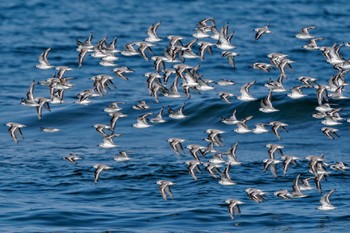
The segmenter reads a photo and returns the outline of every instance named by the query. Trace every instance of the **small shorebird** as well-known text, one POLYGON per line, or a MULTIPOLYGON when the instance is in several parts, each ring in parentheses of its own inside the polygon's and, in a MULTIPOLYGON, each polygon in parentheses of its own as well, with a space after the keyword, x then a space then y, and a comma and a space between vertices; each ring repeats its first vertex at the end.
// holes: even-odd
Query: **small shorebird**
POLYGON ((63 157, 63 159, 71 163, 76 164, 77 164, 77 160, 81 159, 76 153, 70 152, 69 155, 63 157))
POLYGON ((302 28, 298 34, 296 34, 296 38, 304 40, 311 39, 315 37, 313 36, 309 33, 310 28, 311 29, 315 29, 317 27, 315 26, 308 26, 303 28, 302 28))
POLYGON ((50 63, 48 61, 48 54, 51 49, 52 48, 50 48, 46 49, 43 53, 42 52, 38 59, 39 60, 39 64, 36 65, 36 68, 46 70, 46 69, 50 69, 54 67, 55 66, 50 65, 50 63))
POLYGON ((111 169, 113 168, 104 164, 96 164, 92 166, 95 168, 94 175, 94 183, 96 184, 99 179, 100 175, 102 171, 111 169))
POLYGON ((262 35, 266 33, 267 34, 272 32, 269 28, 270 25, 266 25, 266 26, 259 28, 255 28, 254 31, 256 32, 255 36, 255 40, 258 40, 262 35))
POLYGON ((229 199, 225 201, 228 205, 228 211, 232 220, 234 220, 235 216, 234 213, 240 214, 241 212, 239 205, 244 204, 244 202, 237 200, 229 199))
POLYGON ((159 190, 164 200, 167 200, 167 196, 168 196, 173 199, 174 198, 172 193, 170 189, 170 186, 174 185, 176 183, 166 180, 160 180, 156 182, 159 186, 159 190))
POLYGON ((18 140, 16 136, 16 132, 17 132, 19 136, 23 139, 24 139, 23 135, 21 131, 21 128, 26 127, 26 125, 13 122, 7 122, 6 125, 7 126, 9 127, 8 131, 11 137, 15 142, 17 144, 18 144, 18 140))
POLYGON ((185 141, 185 139, 175 138, 169 138, 167 141, 169 142, 171 147, 177 155, 180 155, 185 153, 183 147, 181 143, 185 141))
POLYGON ((320 201, 322 205, 317 208, 320 210, 331 210, 337 208, 331 204, 329 199, 331 195, 335 192, 335 189, 334 189, 330 191, 325 195, 321 197, 320 201))

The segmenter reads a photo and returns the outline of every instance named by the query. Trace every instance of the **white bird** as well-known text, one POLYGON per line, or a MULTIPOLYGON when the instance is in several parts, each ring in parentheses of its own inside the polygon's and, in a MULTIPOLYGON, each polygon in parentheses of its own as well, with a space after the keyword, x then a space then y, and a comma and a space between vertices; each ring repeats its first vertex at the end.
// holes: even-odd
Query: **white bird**
POLYGON ((279 110, 273 107, 272 104, 271 100, 272 92, 271 90, 270 90, 267 96, 262 100, 261 99, 259 111, 266 113, 270 113, 274 112, 279 111, 279 110))
POLYGON ((267 34, 273 32, 269 29, 269 25, 267 25, 265 26, 260 28, 256 28, 254 29, 256 33, 255 36, 255 40, 258 40, 262 35, 266 33, 267 34))
POLYGON ((311 39, 315 37, 313 36, 309 33, 310 28, 311 29, 315 29, 317 27, 315 26, 308 26, 303 28, 302 28, 298 34, 296 34, 296 38, 304 40, 311 39))
POLYGON ((170 118, 177 119, 183 119, 187 117, 188 116, 184 115, 183 110, 185 106, 185 103, 183 103, 183 104, 178 111, 174 111, 169 105, 168 108, 168 113, 170 118))
POLYGON ((239 143, 238 142, 236 143, 228 149, 227 154, 226 152, 227 159, 227 163, 230 163, 232 165, 239 165, 242 163, 240 162, 239 162, 237 158, 236 153, 239 143))
POLYGON ((152 25, 148 28, 147 33, 148 37, 145 40, 145 41, 150 42, 157 42, 163 40, 161 39, 157 36, 157 35, 156 31, 160 25, 160 22, 156 22, 158 23, 152 25))
POLYGON ((247 195, 249 198, 257 203, 259 203, 263 201, 264 201, 265 195, 266 193, 259 189, 252 188, 248 188, 246 189, 245 190, 245 191, 247 195))
POLYGON ((226 124, 231 125, 238 124, 240 122, 236 117, 237 110, 234 110, 231 116, 227 118, 222 117, 221 122, 222 122, 226 124))
POLYGON ((110 135, 105 135, 103 139, 103 143, 100 143, 99 146, 106 149, 117 147, 118 146, 114 143, 113 139, 114 137, 118 137, 122 134, 114 134, 114 133, 110 135))
POLYGON ((159 112, 156 116, 156 117, 150 119, 150 123, 151 122, 155 124, 162 123, 166 122, 165 118, 164 120, 163 118, 162 114, 163 116, 164 107, 162 106, 159 112))
POLYGON ((230 176, 230 172, 231 164, 229 163, 227 163, 227 165, 223 172, 221 173, 221 177, 219 181, 219 184, 227 186, 234 185, 237 183, 233 181, 232 180, 230 176))
POLYGON ((71 153, 73 152, 69 153, 70 154, 62 158, 65 160, 71 163, 76 164, 77 164, 77 160, 82 159, 75 153, 71 153))
POLYGON ((265 125, 265 123, 256 123, 255 126, 254 130, 253 128, 252 131, 254 134, 258 134, 267 133, 268 131, 269 130, 265 128, 266 123, 265 125))
POLYGON ((113 168, 104 164, 96 164, 92 166, 95 168, 94 175, 94 183, 96 184, 100 177, 100 175, 102 171, 111 169, 113 168))
POLYGON ((329 199, 331 195, 335 192, 335 189, 332 190, 328 192, 328 193, 321 197, 320 201, 322 205, 317 208, 320 210, 331 210, 337 208, 331 204, 329 199))
POLYGON ((136 119, 137 122, 133 124, 133 127, 138 128, 147 128, 151 126, 147 121, 148 119, 147 117, 153 114, 151 113, 148 113, 144 114, 140 116, 136 119))
POLYGON ((292 196, 294 198, 301 198, 306 197, 306 195, 302 193, 299 185, 299 179, 301 174, 298 174, 294 181, 292 188, 293 189, 292 196))
POLYGON ((220 92, 219 95, 221 99, 227 103, 231 104, 231 100, 228 98, 231 97, 235 96, 234 94, 226 92, 220 92))
POLYGON ((167 141, 169 142, 171 147, 177 155, 180 155, 185 153, 183 148, 182 143, 183 141, 184 143, 185 139, 177 138, 169 138, 167 141))
POLYGON ((198 179, 195 173, 195 171, 200 172, 200 170, 199 165, 202 163, 197 160, 189 160, 191 161, 186 161, 187 166, 188 164, 187 168, 190 174, 193 178, 195 180, 197 180, 198 179))
POLYGON ((290 93, 287 94, 287 96, 293 99, 298 99, 303 97, 307 95, 305 94, 303 94, 301 90, 301 89, 307 87, 305 86, 301 85, 303 86, 294 86, 294 87, 290 89, 290 93))
POLYGON ((50 65, 50 63, 48 61, 48 54, 51 49, 52 48, 50 48, 46 49, 43 53, 42 52, 38 59, 39 60, 39 64, 36 65, 36 68, 46 70, 46 69, 50 69, 54 67, 55 66, 50 65))
POLYGON ((26 127, 26 125, 13 122, 7 122, 6 125, 7 126, 9 127, 8 131, 11 137, 15 142, 17 145, 18 141, 18 140, 16 136, 16 132, 17 132, 19 136, 23 139, 24 139, 23 135, 21 131, 21 128, 26 127))
POLYGON ((253 116, 249 116, 236 123, 237 126, 238 127, 233 130, 237 133, 243 134, 251 132, 252 130, 248 128, 247 123, 247 121, 253 118, 253 116))
POLYGON ((291 200, 292 195, 291 194, 288 190, 282 189, 284 190, 281 190, 274 192, 274 195, 283 199, 290 200, 291 200))
POLYGON ((159 190, 164 200, 167 200, 167 196, 168 196, 173 199, 174 198, 172 193, 170 189, 170 186, 174 185, 175 183, 170 181, 164 180, 160 180, 156 182, 159 186, 159 190))
POLYGON ((257 82, 255 80, 250 82, 249 82, 244 85, 240 88, 240 93, 241 95, 236 98, 243 101, 253 101, 257 99, 255 98, 251 95, 249 91, 252 85, 253 85, 257 82))
POLYGON ((34 91, 35 82, 34 79, 31 83, 29 88, 26 94, 27 99, 22 98, 21 100, 21 104, 27 106, 35 107, 39 105, 38 104, 35 100, 33 93, 34 91))
POLYGON ((116 161, 121 162, 130 160, 130 159, 126 152, 125 151, 121 151, 114 159, 116 161))
POLYGON ((240 214, 241 212, 239 205, 244 204, 244 202, 237 200, 235 200, 229 199, 225 201, 228 205, 228 211, 232 220, 234 220, 235 216, 234 213, 240 214))

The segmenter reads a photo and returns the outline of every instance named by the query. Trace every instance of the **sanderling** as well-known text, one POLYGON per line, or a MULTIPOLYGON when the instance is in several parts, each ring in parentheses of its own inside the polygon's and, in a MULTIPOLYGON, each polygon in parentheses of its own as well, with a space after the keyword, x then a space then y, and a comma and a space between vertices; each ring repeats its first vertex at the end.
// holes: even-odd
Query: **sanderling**
POLYGON ((195 171, 200 172, 200 170, 199 166, 201 163, 197 160, 189 160, 191 161, 186 161, 187 167, 189 174, 194 178, 192 179, 196 180, 198 179, 195 173, 195 171))
POLYGON ((226 57, 229 63, 232 68, 235 68, 236 66, 234 58, 237 56, 239 56, 239 54, 235 52, 229 51, 223 51, 222 53, 222 57, 226 57))
POLYGON ((252 85, 253 85, 257 82, 255 80, 250 82, 249 82, 244 85, 240 88, 240 96, 237 96, 237 99, 244 101, 253 101, 257 99, 255 98, 251 95, 249 91, 252 85))
POLYGON ((81 159, 76 153, 70 152, 69 155, 63 157, 63 159, 71 163, 76 164, 77 164, 77 160, 81 159))
POLYGON ((184 102, 178 111, 173 110, 169 105, 168 108, 168 113, 170 118, 177 119, 183 119, 187 117, 188 116, 184 115, 183 111, 185 106, 185 104, 184 102))
POLYGON ((308 190, 309 190, 313 189, 309 182, 310 179, 312 179, 312 177, 310 177, 302 179, 302 183, 299 187, 301 191, 308 190))
POLYGON ((123 75, 126 73, 130 73, 135 72, 134 70, 125 66, 121 66, 123 67, 118 67, 113 69, 113 72, 119 77, 125 80, 129 80, 127 76, 123 75))
POLYGON ((46 49, 43 53, 42 52, 38 59, 39 60, 39 64, 36 65, 36 68, 42 69, 44 70, 53 68, 55 66, 50 65, 50 63, 48 61, 48 54, 51 49, 52 48, 50 48, 46 49))
POLYGON ((185 153, 183 148, 182 143, 183 141, 184 143, 185 139, 177 138, 169 138, 167 141, 169 142, 171 147, 177 155, 180 155, 185 153))
POLYGON ((286 175, 288 168, 288 167, 291 163, 296 164, 297 164, 296 161, 296 160, 300 159, 298 157, 286 155, 282 155, 281 157, 284 161, 283 162, 283 172, 284 176, 286 175))
POLYGON ((45 127, 41 127, 40 130, 47 133, 55 133, 60 131, 60 129, 59 128, 45 127))
POLYGON ((226 152, 227 159, 227 163, 230 163, 232 165, 239 165, 242 163, 240 162, 239 162, 237 158, 236 153, 239 143, 238 142, 236 143, 228 149, 227 154, 226 152))
POLYGON ((317 27, 315 26, 308 26, 303 28, 302 28, 298 34, 296 34, 296 37, 299 39, 305 40, 307 39, 311 39, 315 37, 313 36, 309 33, 310 28, 311 29, 315 29, 317 27))
POLYGON ((95 168, 94 175, 94 183, 96 184, 99 178, 102 171, 111 169, 113 168, 109 166, 104 164, 96 164, 92 166, 95 168))
POLYGON ((244 204, 244 202, 237 200, 229 199, 225 201, 228 205, 228 211, 232 220, 234 220, 235 216, 234 213, 240 214, 241 213, 239 205, 244 204))
POLYGON ((264 165, 263 170, 264 174, 266 172, 268 167, 269 167, 272 174, 276 179, 278 177, 276 168, 276 164, 280 163, 281 161, 276 159, 270 158, 267 159, 264 159, 263 161, 264 165))
POLYGON ((218 183, 222 185, 228 186, 230 185, 234 185, 237 183, 233 181, 232 180, 230 176, 230 170, 231 166, 230 163, 227 163, 227 165, 223 172, 222 171, 220 179, 218 183))
POLYGON ((317 208, 320 210, 331 210, 337 208, 331 204, 329 199, 331 195, 335 192, 335 189, 332 190, 328 192, 328 193, 321 197, 320 201, 322 205, 317 208))
POLYGON ((298 99, 303 97, 307 95, 305 94, 303 94, 301 90, 301 89, 307 87, 303 85, 299 86, 294 86, 294 87, 290 89, 290 93, 287 94, 287 96, 293 99, 298 99))
POLYGON ((333 139, 334 139, 336 135, 336 137, 341 137, 336 133, 340 130, 330 127, 322 127, 321 129, 322 133, 326 135, 328 138, 333 139))
POLYGON ((134 47, 136 44, 136 42, 132 42, 130 43, 129 43, 125 45, 125 49, 122 51, 121 52, 122 55, 127 56, 135 56, 140 54, 134 47))
POLYGON ((118 137, 122 135, 120 134, 116 134, 112 133, 114 134, 104 136, 103 138, 103 142, 98 145, 101 147, 107 149, 116 147, 118 146, 114 143, 113 139, 114 137, 118 137))
POLYGON ((231 125, 237 124, 241 121, 237 120, 236 116, 237 110, 234 110, 231 116, 227 118, 222 117, 221 119, 221 123, 222 122, 226 124, 231 125))
POLYGON ((133 106, 132 108, 136 110, 146 110, 150 108, 151 107, 147 105, 146 101, 142 101, 144 100, 140 101, 138 102, 140 103, 133 105, 133 106))
POLYGON ((205 168, 211 176, 211 177, 216 178, 217 178, 217 175, 221 175, 221 173, 217 165, 211 164, 213 163, 206 163, 208 162, 202 164, 206 167, 205 168))
POLYGON ((21 104, 26 106, 30 106, 34 107, 38 106, 38 103, 36 102, 33 94, 34 90, 35 81, 33 80, 31 83, 29 88, 26 94, 27 99, 22 98, 21 100, 21 104))
POLYGON ((234 131, 241 134, 245 134, 251 132, 252 130, 248 128, 247 123, 246 125, 247 121, 248 121, 253 118, 253 116, 249 116, 245 118, 240 121, 236 124, 237 126, 238 127, 234 129, 234 131))
POLYGON ((219 95, 221 99, 227 103, 231 104, 231 100, 228 98, 231 97, 235 96, 234 94, 226 92, 220 92, 219 95))
POLYGON ((316 173, 315 175, 314 182, 317 189, 320 194, 322 193, 322 187, 321 182, 323 179, 327 179, 326 176, 326 174, 324 173, 316 173))
POLYGON ((224 155, 221 153, 215 153, 211 159, 209 159, 209 162, 215 165, 220 166, 221 166, 221 164, 225 163, 225 161, 222 156, 224 155))
POLYGON ((42 97, 40 97, 36 99, 38 105, 36 106, 37 114, 39 121, 42 117, 42 108, 44 107, 49 111, 51 111, 49 104, 51 101, 50 99, 42 97))
POLYGON ((156 22, 158 23, 152 25, 148 28, 147 33, 148 37, 145 40, 145 41, 150 42, 157 42, 163 40, 161 39, 157 36, 157 35, 156 31, 160 25, 160 22, 156 22))
POLYGON ((117 122, 119 118, 127 117, 129 115, 124 114, 120 112, 113 112, 109 113, 109 116, 111 116, 110 125, 110 129, 113 131, 115 128, 117 122))
POLYGON ((204 61, 205 52, 207 51, 212 55, 213 53, 212 48, 215 44, 203 41, 199 41, 201 42, 198 42, 199 48, 199 50, 201 61, 204 61))
POLYGON ((307 196, 302 193, 301 192, 299 185, 299 179, 301 174, 298 174, 294 181, 292 188, 293 189, 292 196, 294 198, 302 198, 307 196))
POLYGON ((268 131, 269 130, 265 128, 265 125, 268 125, 265 123, 256 123, 255 126, 254 130, 253 128, 252 131, 254 134, 258 134, 267 133, 268 131))
POLYGON ((130 160, 130 159, 126 152, 124 151, 120 151, 118 155, 113 159, 116 161, 121 162, 130 160))
POLYGON ((163 116, 164 107, 162 106, 159 112, 156 116, 156 117, 150 119, 150 123, 151 122, 155 124, 162 123, 166 122, 165 118, 164 120, 163 118, 162 114, 163 116))
POLYGON ((258 70, 261 70, 265 72, 270 72, 270 70, 274 68, 271 64, 259 62, 257 62, 253 64, 252 63, 251 68, 258 70))
POLYGON ((291 200, 292 195, 288 190, 282 189, 284 190, 281 190, 274 192, 274 195, 283 199, 290 200, 291 200))
POLYGON ((201 39, 210 37, 209 33, 208 35, 204 28, 200 27, 199 27, 195 29, 195 33, 192 36, 198 39, 201 39))
POLYGON ((255 40, 258 40, 262 35, 266 33, 267 34, 273 32, 269 29, 269 25, 267 25, 265 26, 260 28, 256 28, 254 29, 256 33, 255 36, 255 40))
POLYGON ((303 45, 303 48, 309 50, 319 50, 320 48, 317 44, 317 42, 315 41, 322 40, 324 39, 322 38, 311 38, 307 44, 303 45))
POLYGON ((264 202, 265 195, 266 193, 259 189, 252 188, 248 188, 246 189, 245 190, 245 191, 248 197, 252 200, 258 203, 262 202, 263 200, 264 202))
POLYGON ((216 45, 217 47, 218 48, 222 50, 230 50, 235 48, 237 47, 231 44, 231 40, 233 36, 234 32, 232 31, 229 35, 228 32, 228 24, 225 25, 227 26, 223 26, 220 31, 218 41, 216 45))
POLYGON ((261 100, 260 104, 261 108, 259 108, 259 111, 266 113, 269 113, 279 111, 279 110, 273 107, 272 104, 271 100, 272 92, 271 90, 270 90, 267 96, 262 100, 261 100))
POLYGON ((203 152, 206 148, 206 147, 195 144, 190 144, 186 147, 188 148, 190 153, 195 160, 200 161, 199 156, 199 154, 203 156, 203 152))
POLYGON ((218 81, 217 84, 219 84, 221 86, 229 86, 234 85, 237 83, 231 80, 226 79, 222 79, 218 81))
POLYGON ((350 168, 345 164, 342 162, 336 162, 335 164, 331 164, 330 167, 331 168, 334 170, 342 171, 350 168))
POLYGON ((103 136, 107 136, 106 132, 105 131, 105 130, 109 130, 112 131, 110 126, 109 125, 101 124, 94 124, 94 126, 93 126, 96 130, 97 132, 103 136))
POLYGON ((153 126, 148 123, 148 116, 152 115, 154 113, 147 113, 143 114, 141 116, 137 117, 136 121, 137 122, 133 124, 133 127, 138 128, 147 128, 151 126, 153 126))
POLYGON ((283 155, 283 151, 281 150, 285 147, 284 146, 279 144, 275 144, 269 143, 270 144, 266 144, 267 149, 268 147, 268 152, 269 158, 275 159, 275 152, 277 152, 281 154, 282 157, 283 155))
POLYGON ((209 129, 205 131, 209 134, 208 135, 207 138, 204 139, 209 142, 214 144, 215 146, 219 146, 223 145, 222 139, 221 138, 221 134, 226 132, 223 132, 225 131, 214 129, 209 129))
POLYGON ((124 108, 119 107, 118 104, 123 104, 123 102, 112 102, 110 105, 105 108, 104 109, 105 112, 110 113, 121 111, 124 108))
POLYGON ((174 198, 172 193, 170 189, 170 186, 175 184, 176 183, 166 180, 160 180, 156 182, 159 186, 159 190, 164 200, 167 200, 167 196, 168 196, 173 199, 174 198))
POLYGON ((18 123, 12 122, 7 122, 6 125, 7 126, 9 127, 8 131, 11 137, 15 142, 17 145, 18 141, 18 140, 16 136, 16 132, 17 132, 19 136, 23 139, 24 139, 23 135, 21 131, 21 128, 26 127, 26 125, 18 123))
POLYGON ((287 125, 288 127, 288 124, 281 122, 277 121, 273 121, 268 124, 272 126, 272 131, 276 136, 279 140, 282 140, 282 138, 277 130, 281 128, 282 129, 286 132, 288 132, 286 128, 287 125))

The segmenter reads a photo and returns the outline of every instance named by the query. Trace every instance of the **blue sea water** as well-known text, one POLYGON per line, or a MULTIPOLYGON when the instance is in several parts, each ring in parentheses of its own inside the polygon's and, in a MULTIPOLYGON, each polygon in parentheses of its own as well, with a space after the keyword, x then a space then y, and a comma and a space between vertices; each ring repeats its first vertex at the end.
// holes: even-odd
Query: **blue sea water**
MULTIPOLYGON (((274 52, 286 53, 293 62, 291 71, 287 69, 286 89, 300 84, 297 78, 303 75, 315 77, 324 85, 336 72, 319 51, 307 51, 301 47, 306 43, 294 37, 302 27, 313 25, 318 26, 311 33, 325 39, 319 42, 323 47, 350 41, 349 3, 345 1, 224 1, 135 1, 67 1, 14 0, 0 2, 0 50, 2 57, 0 68, 1 87, 0 92, 0 143, 1 147, 0 232, 228 232, 347 232, 350 226, 349 197, 350 188, 350 171, 332 171, 327 180, 322 182, 323 194, 335 188, 331 201, 337 208, 331 211, 318 210, 320 195, 315 189, 305 192, 309 197, 285 201, 272 195, 279 189, 290 189, 295 178, 300 172, 303 179, 311 175, 304 157, 323 153, 328 164, 340 161, 350 164, 349 124, 345 122, 337 127, 340 138, 331 140, 321 133, 321 121, 311 117, 317 105, 315 90, 304 90, 308 96, 299 100, 292 100, 283 93, 273 93, 273 105, 281 111, 267 114, 258 111, 260 101, 267 93, 264 83, 278 77, 278 69, 267 73, 248 68, 255 62, 269 62, 267 54, 274 52), (229 79, 236 81, 234 86, 224 87, 214 84, 216 90, 200 93, 192 92, 191 98, 171 99, 161 96, 158 104, 148 95, 145 73, 154 71, 153 62, 144 60, 141 56, 127 57, 119 55, 118 65, 131 67, 136 72, 128 74, 129 80, 123 80, 114 75, 111 68, 98 65, 98 59, 87 56, 81 69, 78 68, 78 53, 76 49, 76 39, 84 41, 92 31, 94 45, 106 35, 108 43, 118 35, 117 47, 122 50, 127 43, 144 40, 148 26, 161 21, 157 33, 163 40, 151 49, 160 56, 168 43, 167 35, 182 35, 184 43, 191 41, 197 22, 207 17, 214 17, 218 28, 228 23, 230 31, 235 30, 232 42, 237 48, 236 69, 231 68, 219 49, 214 48, 213 55, 207 54, 203 62, 198 59, 185 61, 192 66, 200 64, 199 72, 204 78, 216 80, 229 79), (222 186, 203 169, 196 182, 188 173, 186 161, 193 159, 185 147, 186 154, 180 157, 171 150, 167 139, 172 137, 185 138, 184 147, 190 144, 207 145, 205 130, 210 128, 226 130, 222 137, 225 145, 217 149, 222 151, 239 141, 237 156, 243 165, 231 167, 231 176, 238 184, 231 186, 222 186), (63 104, 51 106, 51 112, 44 110, 42 119, 38 120, 35 109, 20 105, 20 101, 25 95, 32 80, 41 81, 51 77, 56 71, 35 69, 38 56, 50 46, 49 61, 54 66, 65 65, 75 69, 66 73, 75 87, 66 91, 63 104), (228 126, 220 122, 220 118, 229 116, 235 108, 239 118, 254 115, 248 123, 250 127, 259 122, 281 121, 287 123, 288 132, 281 132, 281 142, 270 132, 262 135, 234 133, 234 126, 228 126), (185 103, 184 113, 189 117, 181 120, 170 119, 165 111, 166 123, 142 129, 132 127, 137 117, 145 112, 134 110, 132 106, 144 99, 150 106, 149 112, 157 113, 161 107, 171 106, 176 109, 185 103), (97 146, 103 139, 92 126, 97 123, 108 124, 111 117, 102 110, 113 101, 125 102, 122 112, 129 116, 118 121, 116 131, 122 135, 116 139, 117 148, 104 149, 97 146), (267 143, 278 143, 284 146, 283 152, 300 158, 298 165, 290 167, 285 177, 278 164, 278 178, 274 178, 270 172, 263 173, 263 161, 267 156, 267 143), (93 81, 89 78, 99 74, 113 75, 116 87, 101 97, 93 98, 90 105, 75 104, 76 95, 83 90, 92 88, 93 81), (251 80, 257 80, 250 92, 259 100, 247 103, 232 98, 232 104, 225 103, 217 95, 222 90, 238 94, 241 86, 251 80), (24 139, 15 144, 8 134, 5 123, 11 121, 28 125, 23 130, 24 139), (159 180, 170 180, 176 183, 172 188, 174 199, 163 200, 155 183, 159 180), (246 203, 240 206, 242 213, 232 221, 227 210, 225 199, 237 199, 246 203), (258 204, 248 198, 243 190, 250 187, 259 188, 267 193, 266 201, 258 204), (108 164, 114 169, 102 172, 100 180, 93 184, 94 164, 98 163, 108 164), (272 32, 254 41, 254 29, 268 24, 272 32), (62 159, 72 151, 83 158, 75 166, 62 159), (120 151, 127 151, 131 161, 119 162, 112 160, 120 151), (39 127, 55 127, 62 130, 51 135, 41 131, 39 127)), ((350 113, 349 100, 331 101, 342 108, 341 116, 347 119, 350 113)), ((49 97, 49 92, 46 86, 35 85, 34 95, 49 97)), ((350 58, 350 49, 346 46, 341 50, 345 58, 350 58)), ((350 95, 346 86, 343 94, 350 95)), ((211 154, 202 160, 209 160, 211 154)), ((167 63, 167 69, 173 64, 167 63)))

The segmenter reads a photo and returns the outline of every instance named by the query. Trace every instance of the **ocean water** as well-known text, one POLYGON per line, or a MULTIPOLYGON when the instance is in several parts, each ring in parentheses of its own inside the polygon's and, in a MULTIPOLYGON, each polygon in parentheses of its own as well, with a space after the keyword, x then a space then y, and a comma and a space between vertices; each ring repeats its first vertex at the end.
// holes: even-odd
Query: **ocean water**
MULTIPOLYGON (((319 51, 308 51, 302 48, 305 42, 294 37, 304 26, 315 25, 312 35, 324 38, 318 45, 327 46, 350 41, 349 3, 345 1, 212 1, 114 1, 110 0, 94 1, 0 1, 1 30, 0 49, 2 60, 0 67, 1 86, 0 91, 0 143, 1 147, 0 232, 259 232, 347 232, 350 226, 349 197, 350 190, 349 171, 334 171, 328 168, 331 173, 322 183, 323 194, 319 194, 315 188, 305 192, 308 197, 283 201, 272 194, 281 189, 291 190, 294 179, 300 173, 302 178, 314 176, 308 171, 306 156, 324 154, 326 163, 331 164, 340 161, 350 164, 349 122, 336 126, 340 137, 332 140, 322 134, 320 120, 312 118, 317 102, 315 89, 304 90, 307 96, 298 100, 287 98, 287 92, 272 94, 273 106, 281 111, 266 114, 258 111, 260 101, 268 94, 264 84, 279 75, 278 69, 267 73, 249 68, 255 62, 270 62, 266 55, 273 52, 285 53, 293 61, 292 70, 287 70, 288 79, 283 82, 287 90, 300 83, 297 78, 303 75, 316 77, 321 84, 327 84, 329 78, 337 73, 319 51), (87 55, 82 67, 78 69, 78 53, 76 49, 76 39, 83 41, 93 32, 93 45, 107 35, 107 42, 118 36, 117 48, 122 50, 126 43, 145 40, 148 26, 161 21, 157 33, 163 40, 151 49, 157 55, 161 55, 168 44, 167 35, 181 35, 185 43, 191 41, 197 21, 213 16, 219 29, 228 22, 230 32, 234 30, 232 42, 236 47, 236 69, 231 68, 218 47, 213 49, 213 55, 206 54, 203 62, 199 59, 184 61, 191 66, 200 65, 199 73, 205 78, 214 80, 229 79, 236 81, 236 85, 225 87, 214 84, 215 90, 204 92, 193 92, 188 100, 180 89, 183 98, 171 99, 160 95, 158 104, 148 93, 145 72, 154 72, 153 61, 148 62, 140 56, 126 57, 119 54, 118 66, 128 66, 136 72, 128 74, 129 80, 123 80, 113 74, 112 67, 102 67, 97 59, 87 55), (231 177, 238 184, 231 186, 222 186, 202 168, 197 181, 190 176, 185 162, 193 159, 186 147, 190 144, 207 145, 205 131, 211 128, 224 130, 222 137, 224 145, 215 149, 224 152, 235 143, 239 142, 237 156, 243 165, 231 167, 231 177), (43 109, 43 118, 38 120, 35 109, 20 105, 21 98, 25 96, 31 82, 45 80, 55 74, 55 70, 40 70, 35 68, 40 53, 50 47, 49 62, 56 67, 62 65, 72 67, 73 71, 67 71, 64 77, 72 77, 73 88, 65 91, 64 103, 51 106, 51 113, 43 109), (253 115, 248 124, 251 128, 258 122, 282 121, 288 124, 286 132, 281 131, 282 141, 271 132, 264 134, 239 134, 233 131, 235 127, 223 124, 220 118, 229 116, 236 108, 238 119, 253 115), (97 146, 103 139, 92 126, 97 123, 109 124, 110 117, 102 110, 114 101, 124 102, 122 112, 129 116, 119 119, 115 130, 122 135, 115 139, 118 148, 106 149, 97 146), (267 156, 267 143, 277 143, 284 146, 283 152, 300 158, 298 164, 289 168, 287 175, 283 177, 281 165, 277 165, 278 178, 274 178, 270 172, 263 173, 263 161, 267 156), (189 117, 179 120, 170 119, 166 110, 163 115, 167 122, 142 129, 132 127, 138 116, 147 112, 157 113, 162 106, 177 109, 185 102, 184 114, 189 117), (80 91, 92 88, 93 82, 90 78, 99 74, 113 75, 115 87, 100 97, 91 98, 92 104, 82 105, 74 103, 80 91), (232 98, 232 104, 227 104, 218 97, 221 90, 239 95, 240 86, 252 80, 257 80, 250 93, 258 100, 251 102, 243 102, 232 98), (6 121, 26 124, 22 131, 24 138, 16 145, 7 132, 6 121), (163 200, 156 184, 157 180, 169 180, 176 183, 172 188, 174 199, 163 200), (231 221, 225 199, 237 199, 246 203, 241 206, 241 214, 231 221), (258 204, 248 198, 244 190, 251 187, 262 189, 267 193, 265 201, 258 204), (337 209, 329 211, 318 210, 320 197, 335 188, 331 201, 337 209), (171 137, 184 138, 185 155, 177 156, 167 141, 171 137), (114 169, 102 172, 99 180, 95 185, 93 164, 105 163, 114 169), (263 35, 258 41, 254 40, 254 28, 269 24, 272 33, 263 35), (75 166, 62 158, 72 152, 76 153, 82 158, 75 166), (120 151, 126 151, 132 160, 119 163, 113 159, 120 151), (133 110, 132 106, 144 99, 151 107, 146 111, 133 110), (60 132, 51 134, 40 131, 40 127, 58 127, 60 132)), ((348 120, 350 113, 349 100, 329 100, 340 108, 342 117, 348 120)), ((34 95, 48 97, 49 93, 46 86, 35 85, 34 95)), ((345 58, 350 58, 350 48, 344 46, 341 51, 345 58)), ((212 158, 210 154, 201 160, 206 161, 212 158)), ((344 87, 344 95, 349 95, 348 88, 344 87)), ((166 63, 166 68, 171 68, 172 63, 166 63)), ((198 44, 193 49, 198 54, 198 44)))

